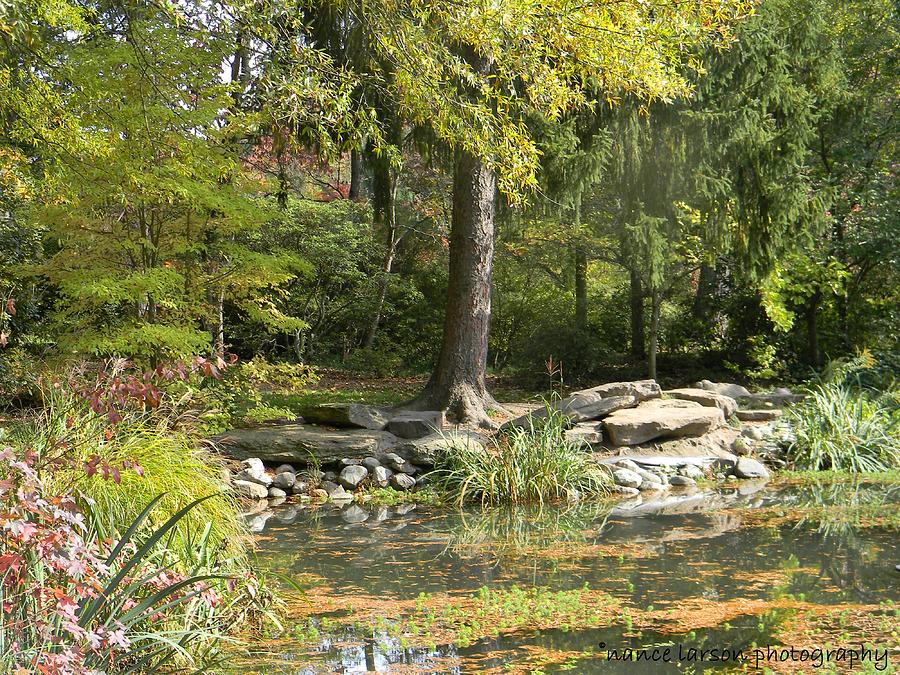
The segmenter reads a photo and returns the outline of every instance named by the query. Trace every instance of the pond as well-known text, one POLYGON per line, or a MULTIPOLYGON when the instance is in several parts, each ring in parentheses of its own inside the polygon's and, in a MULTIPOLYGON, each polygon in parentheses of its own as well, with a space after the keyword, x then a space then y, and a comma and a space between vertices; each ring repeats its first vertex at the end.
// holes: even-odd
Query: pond
POLYGON ((751 485, 670 497, 654 502, 505 509, 455 509, 414 506, 282 507, 252 520, 259 533, 259 565, 294 579, 305 592, 289 596, 293 626, 287 635, 260 645, 234 661, 235 672, 296 673, 345 672, 449 673, 488 672, 694 672, 768 667, 776 672, 807 672, 821 660, 822 672, 845 671, 852 665, 874 672, 893 672, 900 660, 898 636, 900 485, 838 482, 829 484, 751 485))

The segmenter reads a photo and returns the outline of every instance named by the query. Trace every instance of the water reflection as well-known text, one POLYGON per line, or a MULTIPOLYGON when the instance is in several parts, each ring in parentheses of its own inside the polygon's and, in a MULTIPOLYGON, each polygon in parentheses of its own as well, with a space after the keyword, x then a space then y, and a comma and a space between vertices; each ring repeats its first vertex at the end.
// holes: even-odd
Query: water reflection
MULTIPOLYGON (((411 507, 326 507, 315 509, 286 506, 265 515, 260 531, 259 562, 286 575, 303 576, 306 584, 322 584, 335 596, 407 601, 421 593, 470 593, 481 587, 507 588, 514 584, 564 590, 590 585, 636 608, 678 608, 687 600, 764 600, 787 595, 829 605, 900 600, 900 587, 894 567, 899 560, 895 525, 866 526, 875 515, 897 512, 900 487, 880 485, 837 485, 776 488, 742 485, 740 490, 688 494, 651 504, 577 505, 564 508, 443 510, 411 507), (782 518, 797 509, 806 518, 782 518)), ((598 643, 642 645, 671 642, 673 635, 653 634, 634 636, 622 625, 601 629, 504 634, 461 649, 450 645, 411 649, 387 632, 348 627, 334 628, 318 643, 318 654, 284 654, 261 672, 370 672, 407 667, 413 672, 478 672, 515 665, 537 650, 558 652, 577 664, 575 672, 617 671, 646 673, 636 664, 614 664, 595 658, 598 643)), ((692 643, 739 647, 766 640, 769 628, 758 616, 733 621, 729 627, 705 629, 687 637, 692 643)), ((692 664, 696 672, 707 666, 692 664)))

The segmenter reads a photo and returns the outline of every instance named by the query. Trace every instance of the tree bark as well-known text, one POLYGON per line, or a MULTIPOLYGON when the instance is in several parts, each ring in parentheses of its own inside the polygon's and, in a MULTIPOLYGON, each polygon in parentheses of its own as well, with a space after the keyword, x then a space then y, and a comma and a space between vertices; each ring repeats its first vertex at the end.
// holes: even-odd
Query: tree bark
POLYGON ((396 224, 396 180, 392 180, 391 185, 391 193, 385 216, 387 228, 387 248, 379 282, 375 310, 363 342, 363 347, 367 349, 371 348, 381 319, 388 284, 399 240, 396 224))
POLYGON ((587 256, 583 245, 577 244, 575 250, 575 326, 578 331, 583 332, 587 331, 587 256))
POLYGON ((706 263, 702 263, 699 269, 699 276, 697 288, 694 301, 694 312, 697 317, 707 322, 711 318, 712 310, 712 302, 716 290, 717 274, 715 266, 706 263))
MULTIPOLYGON (((575 296, 575 326, 578 331, 583 332, 587 331, 587 265, 587 255, 583 242, 577 241, 575 248, 574 274, 575 296)), ((574 208, 574 226, 576 237, 580 238, 581 199, 579 194, 575 201, 574 208)))
POLYGON ((636 361, 642 361, 646 358, 645 345, 644 320, 644 298, 642 284, 639 273, 632 269, 630 273, 630 286, 629 290, 630 312, 631 344, 631 356, 636 361))
POLYGON ((821 353, 819 344, 818 323, 817 317, 818 313, 818 308, 821 301, 821 292, 816 292, 807 302, 805 313, 807 338, 807 356, 810 364, 815 367, 822 365, 821 353))
POLYGON ((362 153, 357 149, 352 149, 350 155, 350 183, 349 187, 348 198, 354 200, 359 198, 361 190, 362 173, 362 153))
POLYGON ((657 376, 657 360, 661 295, 658 290, 654 289, 651 293, 651 309, 650 332, 648 362, 648 377, 655 380, 657 376))
POLYGON ((479 159, 461 150, 455 160, 450 241, 448 295, 442 345, 435 370, 423 391, 408 407, 420 409, 445 410, 461 423, 474 423, 486 427, 496 426, 486 414, 486 405, 497 405, 486 389, 485 379, 491 306, 491 283, 494 246, 494 225, 496 182, 495 174, 479 159))

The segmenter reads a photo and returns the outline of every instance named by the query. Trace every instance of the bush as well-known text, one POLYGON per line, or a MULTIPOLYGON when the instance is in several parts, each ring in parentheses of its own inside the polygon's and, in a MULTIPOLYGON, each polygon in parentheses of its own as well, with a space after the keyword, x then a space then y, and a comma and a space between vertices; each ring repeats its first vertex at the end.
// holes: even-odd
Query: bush
MULTIPOLYGON (((180 554, 167 546, 168 536, 200 503, 192 501, 154 528, 147 528, 148 515, 158 510, 159 499, 152 500, 120 531, 105 530, 86 501, 74 493, 51 489, 41 477, 53 474, 55 463, 42 462, 31 450, 9 446, 0 449, 0 472, 4 477, 0 498, 0 618, 0 668, 4 672, 40 672, 49 675, 136 672, 162 672, 178 666, 204 667, 223 629, 233 621, 222 599, 230 583, 216 565, 194 565, 189 575, 173 570, 180 554)), ((195 543, 201 552, 209 545, 208 530, 195 543)))
POLYGON ((149 411, 138 408, 119 408, 115 414, 122 419, 110 425, 109 415, 94 412, 85 401, 61 386, 45 387, 44 398, 46 407, 39 415, 16 429, 16 439, 46 461, 65 456, 70 464, 58 467, 48 479, 56 489, 75 489, 92 501, 95 517, 105 530, 111 532, 123 529, 123 525, 135 519, 147 503, 162 494, 157 517, 151 516, 151 521, 166 518, 184 505, 209 495, 217 496, 198 505, 174 528, 175 542, 188 550, 193 538, 210 523, 209 543, 213 551, 239 565, 245 556, 247 539, 237 504, 227 491, 222 472, 223 459, 198 446, 196 440, 163 405, 149 411))
POLYGON ((815 470, 831 469, 858 472, 881 471, 900 467, 900 416, 897 392, 879 393, 838 382, 827 382, 811 387, 807 400, 790 410, 789 414, 795 429, 796 439, 789 450, 793 460, 799 468, 815 470))
POLYGON ((515 428, 500 436, 490 448, 484 449, 478 444, 456 444, 443 456, 438 458, 435 477, 437 486, 448 493, 460 503, 475 500, 485 504, 541 503, 577 498, 581 495, 599 495, 608 493, 609 476, 580 445, 565 440, 566 418, 561 414, 552 410, 546 420, 532 420, 530 426, 523 429, 515 428))

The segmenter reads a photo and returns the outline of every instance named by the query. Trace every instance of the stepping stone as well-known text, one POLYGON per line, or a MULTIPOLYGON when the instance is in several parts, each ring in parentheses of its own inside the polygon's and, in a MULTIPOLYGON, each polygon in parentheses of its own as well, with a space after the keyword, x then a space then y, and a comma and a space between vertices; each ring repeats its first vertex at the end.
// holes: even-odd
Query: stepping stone
POLYGON ((782 411, 777 409, 758 409, 754 410, 740 410, 736 411, 737 418, 741 421, 771 421, 780 418, 782 415, 782 411))
POLYGON ((667 391, 666 394, 682 400, 692 401, 706 407, 717 407, 722 411, 726 419, 732 416, 737 409, 737 403, 734 398, 712 391, 695 388, 681 388, 667 391))
POLYGON ((445 423, 445 417, 443 411, 404 411, 390 418, 387 424, 387 430, 399 437, 409 439, 417 439, 426 437, 440 431, 445 423))
POLYGON ((658 438, 689 436, 700 436, 724 424, 724 417, 720 408, 703 408, 692 409, 638 408, 617 411, 604 420, 604 425, 611 443, 617 446, 639 444, 658 438))
POLYGON ((387 426, 389 418, 384 409, 362 404, 350 403, 331 403, 317 405, 304 409, 303 416, 306 421, 315 424, 343 428, 361 428, 375 430, 383 430, 387 426))

